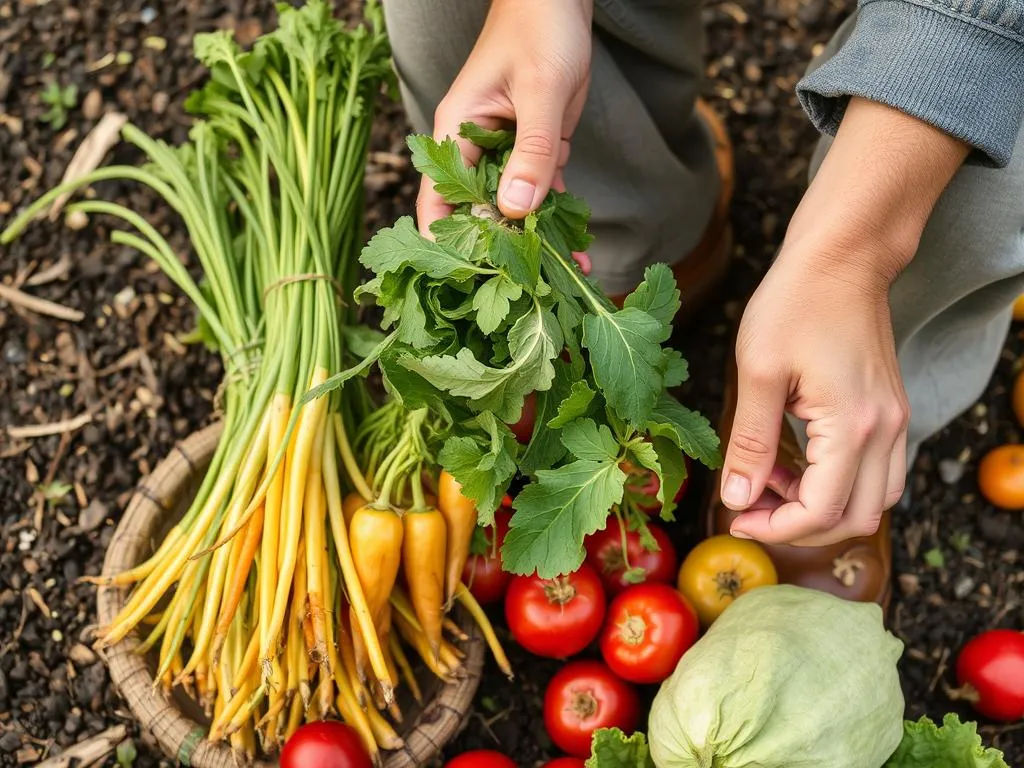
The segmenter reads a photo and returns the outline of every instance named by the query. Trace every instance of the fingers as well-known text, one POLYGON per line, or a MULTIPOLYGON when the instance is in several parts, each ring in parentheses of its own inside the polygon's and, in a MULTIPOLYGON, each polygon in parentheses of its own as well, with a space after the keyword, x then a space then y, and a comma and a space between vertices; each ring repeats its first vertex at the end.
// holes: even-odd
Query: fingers
POLYGON ((785 377, 769 373, 762 374, 739 359, 737 405, 722 475, 721 497, 724 504, 732 510, 743 510, 761 496, 774 470, 782 423, 788 396, 788 387, 785 377))
POLYGON ((769 544, 795 543, 823 531, 830 531, 842 520, 860 468, 860 457, 858 449, 845 439, 846 435, 840 429, 839 434, 816 435, 808 442, 807 455, 809 465, 799 482, 799 499, 782 504, 773 512, 752 512, 738 516, 732 525, 732 532, 769 544))
POLYGON ((540 204, 552 186, 563 152, 568 160, 568 141, 563 142, 562 126, 567 98, 552 91, 551 93, 538 93, 517 103, 515 144, 499 184, 497 202, 502 214, 513 219, 522 219, 540 204))
POLYGON ((879 408, 878 416, 860 420, 852 418, 836 419, 833 424, 815 424, 810 429, 820 432, 808 444, 807 455, 809 467, 797 484, 797 499, 778 488, 780 480, 773 476, 768 485, 788 501, 771 510, 759 509, 740 516, 733 522, 733 533, 771 544, 791 544, 797 546, 823 546, 855 538, 873 535, 878 530, 884 510, 892 506, 902 493, 906 468, 906 419, 903 408, 879 408))
POLYGON ((887 481, 884 508, 888 509, 895 505, 901 498, 905 489, 907 470, 907 432, 904 428, 897 440, 891 456, 887 481))

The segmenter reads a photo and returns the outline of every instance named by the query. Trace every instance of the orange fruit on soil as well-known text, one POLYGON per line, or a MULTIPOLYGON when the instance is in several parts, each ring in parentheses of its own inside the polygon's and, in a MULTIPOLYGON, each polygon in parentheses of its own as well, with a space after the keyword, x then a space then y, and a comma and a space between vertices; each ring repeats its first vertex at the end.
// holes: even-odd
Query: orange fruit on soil
POLYGON ((1013 320, 1020 321, 1024 320, 1024 293, 1015 300, 1013 307, 1013 320))
POLYGON ((995 506, 1010 510, 1024 509, 1024 445, 1010 444, 993 449, 979 462, 977 478, 979 488, 986 499, 995 506))

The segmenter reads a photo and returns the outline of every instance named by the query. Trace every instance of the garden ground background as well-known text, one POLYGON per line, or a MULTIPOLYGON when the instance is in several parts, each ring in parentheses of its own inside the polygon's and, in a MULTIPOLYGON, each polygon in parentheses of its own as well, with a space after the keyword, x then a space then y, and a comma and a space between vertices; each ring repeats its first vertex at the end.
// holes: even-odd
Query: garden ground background
MULTIPOLYGON (((0 302, 0 426, 45 423, 91 413, 91 423, 63 435, 18 442, 0 430, 0 765, 27 764, 130 717, 90 647, 95 626, 94 588, 74 582, 80 575, 96 573, 130 491, 175 442, 209 421, 220 372, 216 357, 179 339, 194 326, 193 310, 163 275, 132 250, 108 243, 108 223, 98 220, 77 232, 43 221, 0 254, 0 279, 85 313, 82 322, 58 321, 0 302)), ((218 26, 234 28, 247 41, 274 23, 270 0, 0 0, 0 227, 25 203, 58 182, 77 145, 105 110, 121 110, 151 135, 178 140, 189 126, 181 102, 203 73, 190 54, 192 35, 218 26), (48 82, 77 86, 77 102, 60 131, 41 121, 40 93, 48 82), (130 53, 93 72, 89 66, 119 52, 130 53)), ((1018 514, 997 512, 979 498, 974 478, 976 461, 989 447, 1021 438, 1007 394, 1023 347, 1016 327, 984 399, 923 448, 913 472, 915 507, 894 523, 897 586, 890 617, 892 630, 908 644, 901 666, 910 717, 968 711, 947 695, 957 650, 973 633, 996 626, 1021 628, 1024 530, 1018 514)), ((717 415, 730 324, 770 260, 802 191, 814 135, 792 94, 806 63, 854 5, 840 0, 743 0, 708 3, 704 13, 708 38, 706 97, 726 117, 737 155, 737 194, 733 209, 738 259, 723 299, 697 319, 681 340, 694 376, 685 395, 689 404, 717 415)), ((475 747, 501 748, 529 768, 552 755, 539 715, 544 686, 558 664, 527 657, 505 636, 518 676, 510 685, 490 664, 465 732, 448 747, 447 754, 475 747)), ((389 104, 376 122, 368 180, 368 234, 412 210, 416 181, 402 142, 408 129, 400 105, 389 104)), ((102 190, 134 208, 167 233, 180 254, 187 254, 186 241, 174 218, 144 190, 109 184, 102 190)), ((1005 749, 1011 766, 1024 760, 1022 726, 982 726, 985 739, 1005 749)), ((135 733, 140 768, 161 763, 144 734, 135 733)), ((675 532, 681 544, 694 539, 693 513, 675 532)), ((132 162, 136 153, 121 146, 113 159, 132 162)), ((345 13, 357 15, 359 3, 351 1, 345 13)))

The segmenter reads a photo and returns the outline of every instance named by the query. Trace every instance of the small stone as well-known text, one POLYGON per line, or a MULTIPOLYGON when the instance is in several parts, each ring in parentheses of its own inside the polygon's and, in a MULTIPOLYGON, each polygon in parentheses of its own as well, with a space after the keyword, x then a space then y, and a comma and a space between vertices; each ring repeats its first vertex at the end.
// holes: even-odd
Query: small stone
POLYGON ((915 574, 905 573, 898 576, 898 580, 902 593, 907 596, 912 596, 916 594, 920 591, 920 578, 915 574))
POLYGON ((972 577, 964 576, 957 581, 954 587, 954 594, 959 599, 963 599, 969 595, 973 590, 975 583, 972 577))
POLYGON ((87 646, 81 643, 77 643, 68 651, 68 657, 77 667, 82 668, 90 666, 98 661, 98 656, 87 646))
POLYGON ((938 470, 940 477, 945 484, 949 485, 953 485, 959 482, 964 473, 964 465, 954 459, 943 459, 938 462, 938 470))
POLYGON ((68 228, 75 231, 83 229, 87 226, 89 220, 87 215, 84 211, 78 210, 74 210, 69 212, 65 218, 65 223, 68 228))
POLYGON ((152 23, 158 17, 157 11, 151 7, 147 6, 140 11, 139 18, 141 22, 145 25, 152 23))
POLYGON ((93 499, 79 514, 78 521, 78 525, 81 530, 85 532, 90 532, 96 529, 102 525, 108 514, 107 506, 95 499, 93 499))
POLYGON ((16 339, 10 339, 3 345, 2 355, 4 362, 13 365, 19 365, 25 362, 27 355, 24 345, 16 339))
POLYGON ((158 91, 153 96, 151 102, 151 109, 154 114, 163 114, 169 105, 170 99, 169 95, 163 91, 158 91))
POLYGON ((70 712, 64 724, 64 732, 71 736, 72 736, 78 733, 82 726, 82 712, 76 708, 70 712))
POLYGON ((127 309, 129 305, 136 297, 135 289, 130 284, 117 293, 114 297, 113 301, 116 306, 127 309))
POLYGON ((88 120, 96 120, 102 115, 103 109, 103 100, 102 95, 99 89, 93 89, 87 94, 82 103, 81 111, 84 117, 88 120))

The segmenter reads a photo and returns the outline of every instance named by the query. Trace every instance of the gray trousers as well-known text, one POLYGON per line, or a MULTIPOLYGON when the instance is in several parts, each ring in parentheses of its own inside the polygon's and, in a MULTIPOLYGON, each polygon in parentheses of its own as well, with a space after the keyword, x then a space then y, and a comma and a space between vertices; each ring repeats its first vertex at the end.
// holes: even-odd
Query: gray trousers
MULTIPOLYGON (((654 262, 676 263, 698 242, 708 222, 719 185, 709 133, 693 111, 703 71, 703 34, 698 0, 641 3, 624 0, 595 0, 594 43, 591 86, 565 173, 566 186, 591 204, 594 242, 590 250, 595 275, 609 294, 627 292, 641 279, 644 266, 654 262)), ((937 204, 914 260, 893 285, 890 296, 897 349, 912 412, 908 443, 912 458, 921 442, 947 425, 981 395, 997 363, 1009 327, 1011 302, 1024 291, 1024 140, 1019 139, 1010 167, 999 169, 963 165, 937 204)), ((431 132, 433 112, 468 57, 488 11, 488 0, 395 0, 383 3, 407 110, 415 131, 431 132)), ((856 23, 856 13, 840 29, 812 67, 834 55, 856 23)), ((810 172, 812 179, 832 142, 824 136, 814 149, 810 172)))

